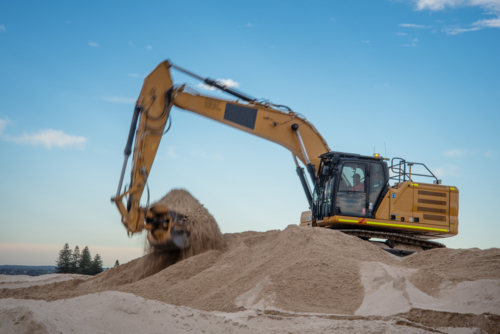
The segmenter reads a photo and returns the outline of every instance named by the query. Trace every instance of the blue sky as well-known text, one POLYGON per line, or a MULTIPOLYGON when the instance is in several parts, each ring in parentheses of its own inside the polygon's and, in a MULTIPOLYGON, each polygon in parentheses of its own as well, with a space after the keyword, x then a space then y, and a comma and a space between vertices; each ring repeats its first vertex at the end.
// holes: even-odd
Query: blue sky
MULTIPOLYGON (((498 126, 500 119, 500 0, 469 0, 361 1, 222 1, 62 2, 17 1, 0 3, 0 229, 0 264, 52 264, 63 244, 89 246, 92 253, 99 252, 108 266, 141 255, 142 237, 127 238, 118 213, 109 200, 116 190, 130 118, 145 75, 166 58, 202 76, 230 80, 249 95, 287 105, 306 116, 318 129, 333 150, 371 155, 375 150, 388 157, 399 157, 425 163, 448 184, 460 188, 460 235, 443 241, 450 247, 500 247, 497 212, 500 177, 497 172, 500 154, 498 126)), ((150 178, 151 197, 155 201, 173 188, 187 188, 216 218, 223 232, 278 229, 297 223, 307 204, 296 175, 291 154, 282 147, 177 108, 172 114, 172 129, 163 139, 150 178)), ((200 86, 194 80, 174 71, 174 79, 206 94, 219 95, 200 86)))

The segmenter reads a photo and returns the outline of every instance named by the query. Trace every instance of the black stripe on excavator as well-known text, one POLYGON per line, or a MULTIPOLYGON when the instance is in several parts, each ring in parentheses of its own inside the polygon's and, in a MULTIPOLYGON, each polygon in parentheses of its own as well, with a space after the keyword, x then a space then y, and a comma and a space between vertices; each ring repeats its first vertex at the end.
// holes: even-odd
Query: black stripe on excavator
POLYGON ((256 118, 257 114, 257 109, 254 109, 240 106, 227 103, 225 110, 224 119, 235 123, 244 126, 253 130, 255 127, 256 118))

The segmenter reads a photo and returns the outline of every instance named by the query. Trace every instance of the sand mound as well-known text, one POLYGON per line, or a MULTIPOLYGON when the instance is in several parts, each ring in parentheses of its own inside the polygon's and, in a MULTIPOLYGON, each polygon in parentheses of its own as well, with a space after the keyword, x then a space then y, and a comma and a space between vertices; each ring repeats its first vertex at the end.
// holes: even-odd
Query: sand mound
MULTIPOLYGON (((478 250, 435 249, 400 258, 390 254, 371 243, 333 230, 301 227, 292 224, 282 231, 250 232, 222 235, 214 218, 197 200, 184 190, 173 190, 160 201, 173 210, 186 215, 194 247, 183 253, 152 253, 87 280, 75 279, 68 281, 16 289, 0 289, 0 298, 42 299, 48 301, 64 299, 112 290, 133 294, 147 299, 206 311, 229 312, 261 312, 287 317, 302 317, 304 312, 318 317, 322 314, 334 314, 355 320, 378 317, 384 321, 403 318, 428 326, 470 327, 470 323, 485 330, 500 331, 500 249, 478 250)), ((36 327, 38 315, 28 316, 33 310, 24 308, 29 304, 19 304, 20 309, 7 311, 26 315, 36 327)))
POLYGON ((152 253, 108 271, 86 281, 76 280, 21 289, 0 289, 0 297, 7 297, 52 300, 63 299, 100 291, 115 290, 131 293, 170 304, 186 306, 201 310, 231 312, 250 309, 370 316, 388 316, 418 308, 443 312, 479 314, 488 313, 500 315, 500 250, 466 250, 438 249, 415 254, 402 259, 389 254, 371 243, 336 231, 317 228, 302 228, 292 224, 282 231, 250 232, 223 235, 223 242, 227 246, 222 250, 210 250, 180 261, 162 254, 152 253))
POLYGON ((367 242, 332 230, 302 228, 292 225, 281 231, 271 231, 264 233, 248 232, 226 236, 228 250, 224 252, 209 252, 178 263, 140 282, 121 288, 120 291, 131 292, 150 299, 155 299, 176 305, 182 305, 210 311, 232 311, 243 308, 270 308, 283 309, 296 312, 315 312, 345 314, 353 314, 363 301, 364 293, 359 274, 360 261, 378 260, 397 263, 398 259, 367 242))

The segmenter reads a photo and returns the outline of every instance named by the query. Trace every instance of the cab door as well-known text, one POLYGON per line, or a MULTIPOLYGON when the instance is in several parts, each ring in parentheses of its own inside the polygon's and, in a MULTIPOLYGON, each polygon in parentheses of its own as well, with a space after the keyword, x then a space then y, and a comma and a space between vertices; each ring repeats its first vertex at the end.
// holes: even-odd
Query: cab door
POLYGON ((343 164, 337 191, 335 214, 340 215, 347 216, 368 217, 366 183, 367 179, 366 175, 367 167, 367 163, 347 162, 343 164))
POLYGON ((387 183, 387 179, 384 170, 384 165, 378 162, 374 163, 372 162, 370 165, 370 172, 369 172, 367 184, 369 184, 368 203, 368 215, 373 216, 376 210, 382 199, 381 196, 386 187, 387 183))

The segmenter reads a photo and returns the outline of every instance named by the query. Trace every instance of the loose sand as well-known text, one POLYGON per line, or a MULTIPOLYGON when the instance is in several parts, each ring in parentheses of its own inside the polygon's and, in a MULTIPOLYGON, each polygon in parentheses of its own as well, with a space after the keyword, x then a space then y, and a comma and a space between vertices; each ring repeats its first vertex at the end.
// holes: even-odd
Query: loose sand
POLYGON ((74 274, 48 274, 46 275, 35 276, 19 275, 0 275, 0 289, 14 289, 47 284, 66 281, 76 279, 86 280, 91 277, 89 276, 74 274))
POLYGON ((500 249, 479 250, 436 249, 399 258, 366 241, 331 230, 290 225, 282 231, 248 232, 221 235, 215 220, 203 206, 186 191, 179 190, 171 192, 160 201, 173 210, 186 215, 194 247, 183 254, 154 252, 88 279, 74 276, 71 280, 27 287, 3 289, 0 276, 0 333, 44 333, 75 331, 125 333, 141 331, 182 333, 190 330, 194 332, 275 333, 331 332, 388 333, 471 333, 475 332, 500 333, 500 249))

